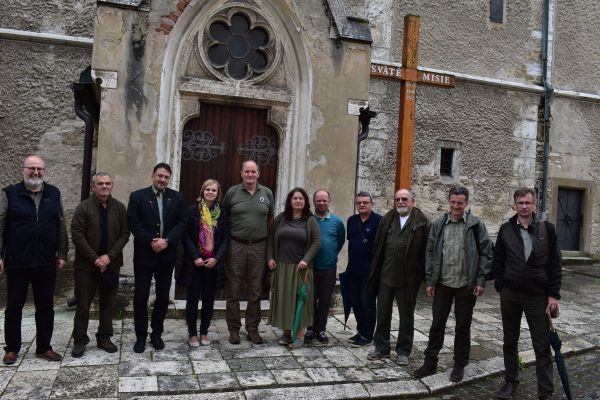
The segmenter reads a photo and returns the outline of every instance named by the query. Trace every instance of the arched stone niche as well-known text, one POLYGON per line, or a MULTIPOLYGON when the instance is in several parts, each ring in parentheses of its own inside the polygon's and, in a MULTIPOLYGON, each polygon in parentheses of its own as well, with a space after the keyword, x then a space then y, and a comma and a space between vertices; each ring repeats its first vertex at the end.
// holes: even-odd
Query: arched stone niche
POLYGON ((166 37, 167 41, 162 72, 156 156, 160 160, 165 160, 173 166, 173 186, 178 189, 180 172, 182 131, 185 122, 198 114, 199 100, 265 108, 269 108, 269 122, 279 134, 279 158, 277 199, 279 204, 292 187, 305 184, 311 115, 311 98, 312 86, 310 61, 297 17, 284 2, 243 1, 215 1, 198 1, 189 5, 177 22, 172 32, 166 37), (258 74, 252 73, 242 79, 238 79, 212 63, 205 49, 216 41, 209 29, 216 23, 222 24, 221 30, 230 25, 232 16, 241 14, 248 17, 250 29, 258 27, 268 33, 269 41, 266 47, 268 66, 258 74))

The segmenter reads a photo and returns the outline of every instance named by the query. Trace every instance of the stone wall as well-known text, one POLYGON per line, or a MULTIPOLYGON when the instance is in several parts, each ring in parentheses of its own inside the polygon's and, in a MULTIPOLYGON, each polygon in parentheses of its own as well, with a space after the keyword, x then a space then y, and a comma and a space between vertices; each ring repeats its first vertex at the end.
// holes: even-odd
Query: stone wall
MULTIPOLYGON (((70 84, 79 80, 79 73, 91 63, 91 48, 77 47, 29 41, 9 40, 0 37, 0 74, 2 78, 0 82, 0 152, 0 188, 21 180, 21 165, 26 154, 37 153, 46 159, 47 180, 62 189, 67 214, 71 213, 80 200, 81 169, 83 154, 83 122, 76 117, 73 107, 73 94, 70 84)), ((86 37, 93 37, 95 9, 95 0, 73 0, 27 1, 4 0, 0 9, 0 28, 24 31, 86 37)))

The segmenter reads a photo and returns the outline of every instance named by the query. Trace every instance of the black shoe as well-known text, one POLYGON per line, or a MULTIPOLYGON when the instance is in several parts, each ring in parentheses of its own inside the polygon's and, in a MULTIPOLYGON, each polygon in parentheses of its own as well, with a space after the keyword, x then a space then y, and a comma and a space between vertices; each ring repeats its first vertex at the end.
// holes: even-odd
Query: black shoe
POLYGON ((309 342, 313 340, 315 337, 315 332, 311 329, 313 328, 307 328, 304 339, 305 342, 309 342))
POLYGON ((433 363, 429 361, 425 361, 423 365, 419 368, 413 372, 413 376, 418 379, 435 374, 437 371, 437 363, 433 363))
POLYGON ((150 343, 155 350, 160 350, 164 349, 165 345, 161 337, 151 337, 150 342, 150 343))
POLYGON ((348 339, 348 342, 352 344, 359 338, 362 336, 358 333, 348 339))
POLYGON ((322 344, 328 344, 329 342, 329 340, 325 332, 326 331, 321 331, 316 337, 318 341, 322 344))
POLYGON ((380 360, 384 358, 389 358, 390 354, 389 352, 383 352, 376 349, 375 350, 371 352, 367 355, 367 359, 370 360, 380 360))
POLYGON ((461 382, 464 376, 464 366, 461 365, 457 363, 455 363, 451 372, 450 376, 450 380, 453 382, 461 382))
POLYGON ((509 382, 505 382, 498 390, 496 393, 497 398, 502 399, 512 399, 513 394, 515 391, 518 384, 519 383, 509 382))
POLYGON ((99 348, 109 353, 114 353, 118 351, 118 349, 116 345, 111 341, 109 337, 99 337, 97 340, 97 348, 99 348))
POLYGON ((146 343, 146 339, 144 338, 142 339, 137 339, 134 345, 133 349, 135 353, 143 353, 145 350, 146 343))
POLYGON ((370 340, 368 340, 364 338, 361 336, 360 335, 357 339, 352 342, 351 341, 351 346, 354 347, 364 347, 368 346, 373 342, 370 340))
POLYGON ((79 358, 83 356, 85 352, 86 348, 86 344, 82 342, 75 342, 71 353, 72 357, 77 358, 79 358))

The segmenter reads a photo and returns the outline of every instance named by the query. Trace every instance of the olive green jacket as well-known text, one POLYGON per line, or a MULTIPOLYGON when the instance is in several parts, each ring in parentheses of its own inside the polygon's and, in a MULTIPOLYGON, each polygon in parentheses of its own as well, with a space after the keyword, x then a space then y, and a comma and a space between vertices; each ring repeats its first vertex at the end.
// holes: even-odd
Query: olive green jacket
MULTIPOLYGON (((101 233, 99 215, 99 211, 100 203, 96 196, 92 195, 87 199, 80 203, 75 210, 72 220, 71 227, 71 237, 75 247, 75 256, 74 265, 75 269, 96 269, 94 261, 103 254, 98 254, 98 250, 100 245, 101 233)), ((123 256, 122 251, 129 239, 130 231, 128 226, 126 208, 124 204, 111 197, 108 200, 108 247, 107 255, 111 261, 110 265, 115 268, 123 266, 123 256)))

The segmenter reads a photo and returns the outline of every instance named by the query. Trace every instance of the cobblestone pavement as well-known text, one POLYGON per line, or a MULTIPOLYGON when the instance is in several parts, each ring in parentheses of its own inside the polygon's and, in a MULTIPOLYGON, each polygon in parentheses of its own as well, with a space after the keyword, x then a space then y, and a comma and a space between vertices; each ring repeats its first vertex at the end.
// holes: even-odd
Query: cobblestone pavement
MULTIPOLYGON (((154 396, 171 400, 188 399, 321 399, 425 397, 433 393, 440 398, 460 398, 485 399, 497 385, 498 378, 480 380, 503 370, 501 354, 502 335, 498 295, 490 288, 478 301, 473 317, 471 362, 466 369, 463 386, 453 386, 448 377, 452 362, 454 320, 450 318, 437 374, 420 380, 413 379, 409 374, 421 364, 430 326, 431 300, 423 296, 419 298, 415 318, 415 343, 408 367, 399 366, 391 359, 368 361, 366 355, 372 348, 352 348, 346 340, 355 333, 352 328, 344 329, 342 315, 333 315, 328 322, 329 346, 313 344, 291 351, 277 344, 281 331, 264 324, 260 324, 260 331, 266 340, 264 345, 253 345, 242 336, 243 342, 236 346, 228 344, 225 320, 214 320, 209 333, 212 344, 192 350, 187 347, 184 319, 168 319, 164 336, 166 348, 156 352, 148 345, 145 354, 136 354, 131 350, 135 338, 132 319, 115 320, 115 335, 113 339, 119 346, 119 352, 111 354, 98 350, 92 340, 83 358, 70 357, 72 342, 70 336, 74 311, 57 303, 53 347, 65 357, 61 363, 51 363, 34 358, 35 323, 31 305, 26 308, 23 321, 23 348, 15 366, 0 366, 0 398, 8 399, 140 398, 154 396), (489 385, 483 396, 479 385, 489 385)), ((569 354, 589 349, 597 349, 600 342, 600 278, 566 271, 564 275, 560 317, 556 324, 562 339, 564 353, 569 354)), ((526 364, 534 360, 526 324, 524 319, 522 325, 521 357, 526 364)), ((589 367, 580 367, 577 371, 596 373, 598 349, 568 360, 587 360, 589 367)), ((573 380, 576 388, 586 388, 575 373, 573 380)), ((397 333, 398 319, 394 313, 392 337, 397 333)), ((3 340, 3 315, 0 315, 0 345, 3 340)), ((89 332, 92 338, 98 321, 91 321, 89 332)), ((523 394, 527 397, 527 384, 523 383, 523 394)), ((532 381, 525 371, 523 381, 532 381)), ((348 325, 354 326, 352 315, 348 325)), ((177 301, 174 307, 182 307, 177 301)))
MULTIPOLYGON (((573 398, 579 400, 585 400, 600 399, 600 373, 598 369, 600 362, 600 350, 596 349, 591 351, 571 356, 566 361, 573 398)), ((495 397, 494 392, 505 382, 501 374, 458 387, 443 391, 437 395, 427 397, 423 400, 470 400, 491 399, 495 397)), ((520 380, 515 399, 537 399, 537 394, 535 366, 529 366, 520 372, 520 380)), ((563 394, 560 380, 558 374, 554 373, 555 399, 561 399, 563 394)))

